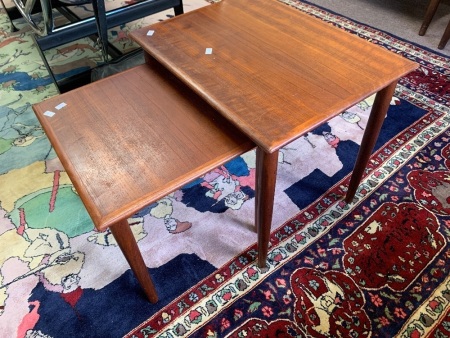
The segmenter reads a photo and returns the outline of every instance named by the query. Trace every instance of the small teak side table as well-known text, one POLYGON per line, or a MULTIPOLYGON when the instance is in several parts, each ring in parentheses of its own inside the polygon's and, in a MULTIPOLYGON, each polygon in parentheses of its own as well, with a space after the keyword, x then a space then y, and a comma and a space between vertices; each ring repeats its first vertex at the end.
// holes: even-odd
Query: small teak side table
POLYGON ((145 51, 172 72, 246 135, 257 144, 256 191, 256 223, 258 234, 264 233, 258 237, 259 265, 265 266, 268 241, 271 227, 278 154, 279 149, 371 95, 377 93, 360 149, 345 201, 352 201, 379 133, 398 79, 417 68, 417 64, 382 48, 321 21, 275 0, 224 0, 217 3, 135 31, 131 35, 145 51))
POLYGON ((254 148, 254 144, 250 141, 205 102, 156 62, 152 67, 143 65, 47 100, 32 107, 98 230, 102 231, 109 228, 151 303, 157 301, 157 294, 127 219, 139 210, 165 196, 187 183, 235 157, 254 148))

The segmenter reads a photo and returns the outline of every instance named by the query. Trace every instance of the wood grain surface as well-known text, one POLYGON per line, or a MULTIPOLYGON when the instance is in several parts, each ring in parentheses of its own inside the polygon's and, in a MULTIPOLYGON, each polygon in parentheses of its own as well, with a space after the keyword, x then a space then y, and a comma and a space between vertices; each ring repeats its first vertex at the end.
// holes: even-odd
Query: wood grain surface
POLYGON ((162 67, 143 65, 130 70, 37 104, 33 108, 94 222, 99 231, 130 216, 144 207, 230 159, 251 149, 254 145, 213 109, 162 67), (47 111, 56 112, 52 118, 43 114, 47 111), (65 107, 59 110, 54 107, 65 102, 65 107))
POLYGON ((219 3, 205 7, 133 32, 131 36, 151 55, 192 88, 266 152, 273 152, 379 90, 416 68, 415 63, 279 2, 275 0, 224 0, 219 3), (206 48, 212 48, 212 54, 205 54, 206 48), (155 30, 152 36, 147 35, 148 30, 155 30))

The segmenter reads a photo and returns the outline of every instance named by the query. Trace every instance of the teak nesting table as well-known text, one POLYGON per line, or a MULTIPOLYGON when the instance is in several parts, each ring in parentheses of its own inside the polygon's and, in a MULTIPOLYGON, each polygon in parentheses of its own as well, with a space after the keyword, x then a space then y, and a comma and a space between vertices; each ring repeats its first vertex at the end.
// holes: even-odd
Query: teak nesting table
MULTIPOLYGON (((353 198, 377 138, 398 79, 416 68, 417 64, 274 0, 224 0, 218 3, 136 31, 130 34, 145 51, 172 72, 257 144, 256 227, 265 234, 259 237, 258 249, 266 253, 270 232, 277 167, 278 150, 323 123, 371 95, 377 93, 360 149, 345 201, 350 202, 353 198)), ((266 256, 259 254, 259 266, 265 265, 266 256)))
POLYGON ((132 37, 145 49, 147 64, 35 105, 35 111, 95 224, 99 230, 110 228, 120 247, 150 300, 157 301, 156 293, 136 243, 127 224, 127 218, 140 209, 226 161, 257 146, 255 220, 258 234, 259 266, 265 266, 271 225, 279 149, 372 94, 377 93, 345 201, 350 202, 353 198, 380 130, 398 79, 418 67, 414 63, 274 0, 223 1, 133 32, 132 37), (51 117, 44 115, 62 102, 67 105, 51 117))
POLYGON ((143 65, 50 99, 33 106, 35 112, 94 223, 99 231, 110 229, 150 301, 157 302, 157 295, 145 264, 127 221, 136 212, 229 160, 251 149, 255 146, 211 107, 165 69, 156 64, 152 66, 143 65))

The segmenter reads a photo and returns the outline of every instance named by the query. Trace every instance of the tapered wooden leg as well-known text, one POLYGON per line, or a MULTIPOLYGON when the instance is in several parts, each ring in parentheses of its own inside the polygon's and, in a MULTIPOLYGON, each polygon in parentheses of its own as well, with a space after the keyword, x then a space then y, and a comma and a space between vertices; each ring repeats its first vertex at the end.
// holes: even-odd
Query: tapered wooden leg
POLYGON ((278 161, 278 150, 272 153, 266 153, 258 147, 256 151, 256 180, 255 203, 255 220, 258 236, 258 266, 262 268, 266 267, 266 264, 272 219, 276 180, 278 161))
POLYGON ((111 232, 113 235, 130 266, 150 302, 155 303, 158 301, 158 296, 151 278, 141 254, 139 248, 128 223, 127 220, 122 220, 110 227, 111 232))
POLYGON ((352 201, 354 197, 374 147, 391 101, 397 82, 395 81, 377 93, 369 118, 363 137, 358 155, 349 185, 345 200, 348 204, 352 201))
POLYGON ((430 0, 424 17, 423 22, 419 31, 419 35, 421 36, 425 35, 425 34, 430 23, 437 10, 440 0, 430 0))
POLYGON ((450 38, 450 19, 449 22, 439 43, 438 48, 439 49, 444 49, 447 43, 450 38))

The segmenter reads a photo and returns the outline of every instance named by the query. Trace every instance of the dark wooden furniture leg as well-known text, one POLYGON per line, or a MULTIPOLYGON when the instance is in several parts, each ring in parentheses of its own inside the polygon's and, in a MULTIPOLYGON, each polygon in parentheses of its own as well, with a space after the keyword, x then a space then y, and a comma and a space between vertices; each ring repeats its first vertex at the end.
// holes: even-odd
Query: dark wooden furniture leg
POLYGON ((444 49, 447 43, 450 38, 450 19, 449 22, 443 35, 439 43, 438 48, 439 49, 444 49))
POLYGON ((109 228, 130 266, 150 302, 155 303, 158 301, 157 293, 149 273, 135 239, 128 223, 126 219, 118 222, 109 228))
POLYGON ((397 81, 395 81, 377 93, 363 137, 358 155, 349 185, 345 200, 349 204, 353 199, 362 177, 374 147, 384 120, 396 87, 397 81))
POLYGON ((255 220, 258 236, 258 266, 262 268, 266 267, 266 263, 272 220, 273 209, 278 160, 278 150, 272 153, 267 153, 259 147, 256 148, 256 175, 255 208, 255 220))
POLYGON ((426 11, 425 16, 420 29, 419 34, 421 36, 425 35, 425 34, 430 23, 432 19, 435 14, 437 9, 440 2, 440 0, 430 0, 429 4, 426 11))

